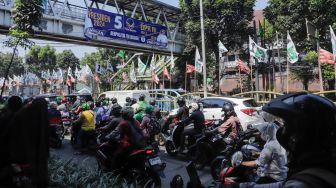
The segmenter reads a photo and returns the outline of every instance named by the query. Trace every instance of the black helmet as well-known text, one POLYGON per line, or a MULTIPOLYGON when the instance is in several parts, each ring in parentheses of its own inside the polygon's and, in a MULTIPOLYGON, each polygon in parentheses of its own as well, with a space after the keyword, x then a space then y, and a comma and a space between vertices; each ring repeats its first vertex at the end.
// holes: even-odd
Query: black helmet
POLYGON ((184 106, 186 103, 185 99, 182 97, 181 97, 177 99, 177 103, 179 106, 180 107, 184 106))
POLYGON ((116 97, 112 97, 111 100, 112 104, 118 103, 117 102, 117 98, 116 97))
POLYGON ((128 103, 131 102, 131 98, 130 97, 126 97, 126 100, 124 100, 128 103))
POLYGON ((149 102, 150 105, 155 106, 156 102, 155 99, 151 99, 149 102))
POLYGON ((122 106, 121 112, 122 118, 126 119, 129 120, 127 119, 132 119, 134 115, 134 109, 130 106, 124 106, 123 108, 122 106))
POLYGON ((111 113, 110 114, 114 116, 120 116, 121 115, 121 111, 122 107, 118 104, 114 104, 111 109, 111 113))
POLYGON ((232 103, 228 102, 226 103, 224 103, 222 109, 222 110, 225 114, 226 116, 230 116, 234 114, 235 113, 234 108, 232 103))
POLYGON ((95 101, 95 106, 98 107, 100 107, 102 103, 101 101, 97 101, 96 103, 95 101))
POLYGON ((131 101, 131 103, 132 105, 137 103, 137 99, 136 98, 132 98, 131 101))
POLYGON ((139 99, 139 101, 144 101, 145 99, 145 95, 144 94, 140 94, 139 99))
MULTIPOLYGON (((336 107, 332 102, 325 98, 320 96, 303 92, 288 94, 276 98, 271 101, 262 108, 262 110, 282 119, 284 124, 277 132, 277 138, 279 142, 286 150, 290 152, 291 157, 295 158, 304 153, 316 152, 325 154, 329 156, 333 156, 330 151, 332 148, 336 148, 336 107)), ((321 160, 317 158, 316 160, 321 160)))

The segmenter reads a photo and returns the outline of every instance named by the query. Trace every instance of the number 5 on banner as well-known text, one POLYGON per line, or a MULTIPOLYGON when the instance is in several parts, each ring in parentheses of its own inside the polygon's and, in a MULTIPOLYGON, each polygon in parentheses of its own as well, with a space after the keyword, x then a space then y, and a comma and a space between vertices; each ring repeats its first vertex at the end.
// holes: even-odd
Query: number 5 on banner
POLYGON ((115 24, 114 25, 115 29, 121 29, 122 27, 122 17, 117 15, 115 18, 115 24))

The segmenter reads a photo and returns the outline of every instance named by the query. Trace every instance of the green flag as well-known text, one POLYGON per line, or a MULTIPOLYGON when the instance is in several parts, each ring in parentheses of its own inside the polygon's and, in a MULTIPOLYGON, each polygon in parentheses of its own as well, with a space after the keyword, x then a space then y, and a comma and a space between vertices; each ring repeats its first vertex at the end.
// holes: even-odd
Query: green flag
POLYGON ((287 56, 288 60, 290 63, 294 63, 298 61, 299 57, 294 44, 289 34, 289 31, 287 34, 287 56))
POLYGON ((145 73, 146 68, 146 64, 144 64, 141 60, 139 56, 138 58, 138 74, 140 75, 144 75, 145 73))
POLYGON ((259 21, 259 35, 262 39, 264 37, 265 33, 265 28, 262 27, 260 20, 259 21))
POLYGON ((125 60, 125 51, 122 50, 121 49, 117 55, 118 56, 122 59, 125 60))
POLYGON ((132 65, 130 71, 130 79, 133 83, 137 83, 137 81, 135 72, 134 68, 135 70, 134 62, 132 62, 132 65))
POLYGON ((259 46, 253 41, 251 37, 249 37, 249 48, 250 56, 252 56, 258 59, 259 62, 265 62, 266 64, 267 60, 267 56, 268 57, 267 53, 267 49, 265 49, 259 46))

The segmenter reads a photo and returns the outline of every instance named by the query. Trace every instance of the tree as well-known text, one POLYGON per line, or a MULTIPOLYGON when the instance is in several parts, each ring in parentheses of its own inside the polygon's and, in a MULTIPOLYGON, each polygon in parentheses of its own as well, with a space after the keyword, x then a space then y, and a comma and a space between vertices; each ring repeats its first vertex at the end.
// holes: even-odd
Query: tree
POLYGON ((305 55, 304 60, 305 61, 300 61, 292 65, 294 66, 290 69, 291 71, 291 77, 296 80, 301 81, 303 85, 303 89, 307 91, 308 91, 309 82, 315 79, 316 78, 316 74, 314 74, 314 68, 317 64, 317 53, 314 51, 310 51, 305 55))
POLYGON ((44 46, 34 45, 29 51, 27 55, 27 63, 29 66, 29 70, 37 74, 40 74, 42 70, 46 70, 49 69, 51 70, 56 68, 56 50, 48 45, 44 46))
MULTIPOLYGON (((212 1, 206 0, 203 2, 206 46, 207 74, 214 80, 216 92, 218 89, 218 80, 219 62, 218 41, 221 40, 227 48, 235 50, 241 49, 242 45, 248 40, 248 35, 251 31, 248 26, 253 17, 253 8, 256 0, 247 0, 243 1, 239 0, 233 0, 229 1, 217 0, 212 1)), ((186 47, 184 50, 185 59, 193 59, 190 57, 194 57, 196 45, 200 47, 201 40, 200 27, 199 2, 194 0, 180 0, 180 5, 182 13, 182 23, 187 36, 185 41, 186 47)))
POLYGON ((72 70, 76 70, 74 69, 79 66, 80 62, 80 61, 74 54, 71 50, 65 50, 60 53, 58 53, 56 57, 56 61, 57 67, 62 68, 60 69, 67 70, 69 66, 72 70))
MULTIPOLYGON (((22 64, 22 58, 21 58, 17 55, 15 55, 13 61, 10 71, 9 70, 9 75, 19 75, 24 73, 24 68, 22 64)), ((4 53, 0 52, 0 65, 1 63, 0 70, 0 77, 5 77, 6 68, 7 68, 10 62, 12 54, 10 53, 4 53)))

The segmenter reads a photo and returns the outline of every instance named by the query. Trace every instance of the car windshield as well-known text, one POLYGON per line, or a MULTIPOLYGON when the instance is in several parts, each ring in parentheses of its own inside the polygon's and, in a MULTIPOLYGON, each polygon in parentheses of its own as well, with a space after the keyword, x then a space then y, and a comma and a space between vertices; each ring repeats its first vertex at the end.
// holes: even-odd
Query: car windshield
POLYGON ((251 99, 243 101, 243 104, 247 107, 258 107, 258 104, 256 103, 254 99, 251 99))

